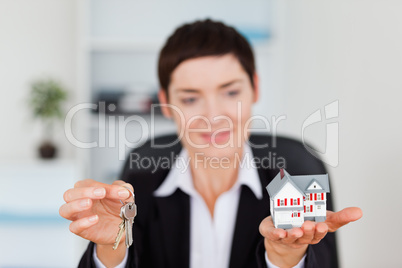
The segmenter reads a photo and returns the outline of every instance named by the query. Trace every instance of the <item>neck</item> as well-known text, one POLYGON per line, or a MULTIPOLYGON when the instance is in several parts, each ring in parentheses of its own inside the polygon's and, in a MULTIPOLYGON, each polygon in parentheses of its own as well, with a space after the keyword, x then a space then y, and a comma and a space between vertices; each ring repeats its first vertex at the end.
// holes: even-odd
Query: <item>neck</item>
MULTIPOLYGON (((216 201, 221 194, 229 190, 237 182, 240 160, 241 162, 241 157, 226 158, 228 157, 221 158, 213 157, 214 158, 194 155, 190 155, 191 170, 193 179, 193 183, 196 190, 203 198, 207 205, 212 216, 213 216, 214 206, 216 201)), ((239 152, 239 156, 241 156, 243 152, 239 152)))

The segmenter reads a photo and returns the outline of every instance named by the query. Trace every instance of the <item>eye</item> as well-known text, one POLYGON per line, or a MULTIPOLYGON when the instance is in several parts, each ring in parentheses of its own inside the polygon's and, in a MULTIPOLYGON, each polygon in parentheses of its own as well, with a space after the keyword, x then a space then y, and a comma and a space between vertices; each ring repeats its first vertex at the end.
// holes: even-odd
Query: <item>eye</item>
POLYGON ((231 97, 238 95, 240 92, 240 90, 231 90, 226 93, 226 94, 231 97))
POLYGON ((191 104, 193 103, 198 99, 194 97, 188 97, 190 98, 185 98, 180 101, 184 104, 191 104))

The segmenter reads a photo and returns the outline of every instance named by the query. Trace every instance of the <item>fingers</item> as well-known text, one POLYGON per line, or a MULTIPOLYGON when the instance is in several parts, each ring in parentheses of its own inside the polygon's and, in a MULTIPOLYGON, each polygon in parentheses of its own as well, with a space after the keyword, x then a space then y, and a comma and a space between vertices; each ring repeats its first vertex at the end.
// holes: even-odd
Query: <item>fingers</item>
POLYGON ((92 200, 90 199, 78 199, 62 205, 59 210, 59 214, 64 218, 71 220, 73 220, 74 215, 78 213, 89 209, 92 205, 92 200))
POLYGON ((282 239, 282 243, 287 244, 294 244, 296 240, 297 240, 303 236, 303 230, 300 228, 293 228, 287 231, 287 235, 286 237, 282 239))
POLYGON ((94 225, 98 222, 99 218, 97 215, 93 215, 88 217, 82 218, 72 222, 69 227, 70 231, 75 234, 79 235, 87 229, 94 225))
POLYGON ((113 182, 112 185, 118 185, 123 187, 127 187, 132 191, 134 192, 134 190, 131 184, 124 182, 126 181, 119 180, 117 180, 113 182))
POLYGON ((321 223, 317 223, 315 227, 315 232, 314 237, 310 243, 311 244, 316 244, 320 242, 326 235, 328 232, 328 226, 326 223, 320 222, 321 223))
POLYGON ((93 203, 92 199, 93 200, 97 200, 106 198, 110 199, 121 200, 133 200, 132 195, 127 189, 133 191, 133 187, 129 184, 122 181, 116 181, 111 185, 98 182, 89 179, 87 180, 80 181, 75 184, 73 189, 70 189, 65 192, 63 197, 66 203, 61 206, 59 210, 59 214, 63 217, 70 220, 75 220, 78 213, 88 210, 92 207, 93 203))
POLYGON ((304 222, 301 228, 293 228, 288 230, 284 230, 279 228, 275 228, 271 217, 268 217, 263 220, 260 225, 260 234, 266 238, 266 243, 280 245, 284 246, 285 245, 289 248, 299 248, 311 244, 317 244, 326 236, 328 232, 333 232, 344 225, 362 218, 362 212, 360 208, 354 207, 350 207, 335 213, 336 212, 327 211, 327 220, 324 222, 319 222, 317 223, 309 221, 304 222))
POLYGON ((269 216, 262 221, 259 228, 260 230, 261 235, 270 240, 271 241, 278 242, 286 244, 290 244, 295 242, 296 240, 302 236, 303 236, 303 231, 299 228, 294 228, 289 230, 285 230, 280 228, 275 228, 274 224, 273 224, 271 216, 269 216))
POLYGON ((105 188, 101 187, 86 187, 82 188, 76 188, 70 189, 65 192, 63 197, 66 203, 79 199, 87 198, 94 199, 101 199, 105 197, 106 193, 106 192, 105 188))
POLYGON ((350 207, 342 210, 338 212, 335 212, 327 211, 327 217, 326 222, 329 228, 330 233, 335 231, 341 227, 349 223, 357 220, 361 218, 363 214, 361 209, 357 207, 350 207))
MULTIPOLYGON (((117 185, 122 187, 126 189, 128 189, 132 192, 130 192, 126 190, 125 192, 129 193, 128 194, 128 197, 126 199, 122 199, 122 200, 129 201, 134 201, 134 196, 131 194, 134 193, 134 189, 132 185, 121 180, 117 180, 111 185, 117 185)), ((121 190, 123 191, 125 190, 121 190)))
POLYGON ((301 228, 294 228, 286 230, 279 228, 275 228, 273 223, 271 217, 266 217, 261 223, 259 228, 262 236, 271 241, 277 243, 289 246, 293 248, 297 248, 302 245, 311 244, 316 244, 324 238, 328 231, 328 227, 326 223, 317 223, 310 221, 305 221, 301 228))
POLYGON ((273 224, 271 216, 269 216, 262 221, 259 227, 260 232, 262 236, 263 236, 270 241, 274 242, 275 243, 289 245, 287 246, 293 247, 293 245, 298 248, 301 246, 298 244, 294 244, 295 241, 303 235, 303 231, 299 228, 294 228, 290 230, 286 230, 279 228, 275 228, 274 224, 273 224))
POLYGON ((96 180, 90 179, 87 179, 78 181, 74 184, 74 188, 79 188, 92 186, 97 187, 95 186, 102 187, 103 185, 103 183, 95 181, 96 180))
POLYGON ((269 216, 262 221, 259 227, 259 232, 260 230, 261 235, 267 238, 272 241, 278 241, 287 236, 285 235, 287 235, 285 230, 279 228, 275 228, 274 224, 273 224, 271 216, 269 216))
POLYGON ((74 200, 86 198, 95 199, 101 199, 105 198, 126 200, 126 199, 130 198, 131 194, 126 188, 133 190, 133 187, 129 184, 122 181, 115 181, 112 185, 101 183, 96 182, 92 180, 85 180, 75 184, 75 188, 67 190, 64 194, 63 198, 64 198, 65 202, 70 202, 74 200), (94 183, 86 183, 91 181, 94 183))
POLYGON ((309 221, 305 221, 307 222, 304 222, 301 228, 294 228, 289 231, 289 233, 294 232, 294 230, 302 229, 301 230, 301 235, 300 233, 294 234, 292 234, 292 238, 296 237, 300 237, 296 239, 289 239, 289 241, 283 240, 286 243, 292 244, 294 243, 299 245, 308 244, 316 244, 320 242, 326 235, 328 231, 328 225, 322 222, 317 223, 309 221))
POLYGON ((316 230, 316 226, 314 222, 310 221, 305 221, 301 227, 303 234, 298 241, 298 243, 303 244, 310 244, 310 243, 314 238, 316 230))

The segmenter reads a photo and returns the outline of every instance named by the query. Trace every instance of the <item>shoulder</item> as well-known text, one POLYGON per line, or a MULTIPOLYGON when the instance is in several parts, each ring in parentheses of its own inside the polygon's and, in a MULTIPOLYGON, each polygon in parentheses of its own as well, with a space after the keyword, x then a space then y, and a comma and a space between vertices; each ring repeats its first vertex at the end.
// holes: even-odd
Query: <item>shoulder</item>
MULTIPOLYGON (((308 174, 321 174, 326 173, 325 166, 314 150, 308 149, 313 147, 296 139, 288 137, 273 135, 262 135, 252 134, 249 138, 249 145, 253 151, 253 156, 257 162, 257 169, 266 171, 270 170, 272 174, 276 174, 280 168, 284 168, 291 174, 301 175, 308 174)), ((154 190, 163 182, 182 147, 177 135, 168 135, 150 139, 142 145, 132 150, 128 156, 120 178, 139 187, 146 187, 148 191, 154 190)), ((261 172, 260 176, 264 176, 261 172)))
POLYGON ((140 146, 132 150, 127 156, 125 164, 120 176, 120 179, 129 183, 134 187, 135 197, 137 206, 142 208, 141 213, 136 219, 137 225, 142 223, 144 219, 147 219, 153 205, 153 193, 161 184, 165 179, 177 155, 178 155, 182 147, 176 135, 168 135, 166 136, 152 138, 140 146))
POLYGON ((138 147, 133 149, 129 155, 133 153, 136 153, 144 157, 149 156, 162 156, 167 155, 172 152, 179 152, 182 147, 177 135, 172 134, 170 135, 160 136, 151 138, 144 143, 138 147))
POLYGON ((252 134, 251 133, 249 140, 253 143, 254 143, 258 145, 265 145, 266 147, 275 148, 279 146, 282 147, 303 147, 303 143, 299 140, 292 138, 283 136, 273 135, 252 134))
POLYGON ((171 166, 182 147, 181 144, 176 135, 167 135, 165 136, 151 138, 139 147, 135 148, 127 155, 125 164, 120 177, 123 180, 133 184, 133 183, 138 184, 137 179, 145 183, 152 181, 157 184, 161 182, 167 174, 171 166))
POLYGON ((249 139, 250 143, 249 143, 254 155, 262 164, 265 163, 265 166, 260 166, 263 168, 277 170, 284 168, 291 174, 299 175, 310 174, 317 174, 326 173, 325 167, 322 161, 309 144, 306 144, 299 140, 293 138, 274 135, 260 135, 252 134, 249 139))

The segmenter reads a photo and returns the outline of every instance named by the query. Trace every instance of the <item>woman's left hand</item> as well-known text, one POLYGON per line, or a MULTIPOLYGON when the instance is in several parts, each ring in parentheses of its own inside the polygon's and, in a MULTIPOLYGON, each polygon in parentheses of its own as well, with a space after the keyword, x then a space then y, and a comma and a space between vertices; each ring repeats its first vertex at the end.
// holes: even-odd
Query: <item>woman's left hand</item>
POLYGON ((305 221, 300 228, 294 228, 287 230, 275 228, 271 216, 267 217, 261 222, 259 230, 264 239, 264 243, 270 262, 275 265, 281 267, 292 267, 299 263, 306 252, 308 245, 318 244, 325 236, 329 232, 334 232, 342 226, 359 219, 362 217, 362 212, 360 208, 356 207, 349 207, 337 212, 327 211, 326 222, 319 222, 305 221))

